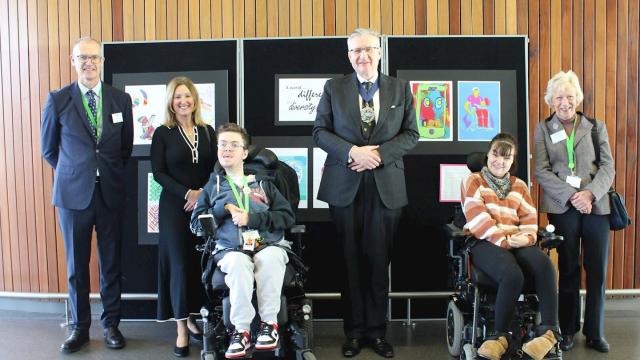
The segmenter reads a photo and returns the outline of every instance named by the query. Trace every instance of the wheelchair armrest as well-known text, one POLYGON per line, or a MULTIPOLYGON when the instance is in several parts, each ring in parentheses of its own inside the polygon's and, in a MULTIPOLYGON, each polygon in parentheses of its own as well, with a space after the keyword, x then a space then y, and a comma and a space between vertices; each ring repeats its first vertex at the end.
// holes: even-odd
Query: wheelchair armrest
POLYGON ((295 224, 290 230, 289 228, 290 233, 295 234, 302 234, 306 232, 306 226, 302 224, 295 224))
POLYGON ((563 236, 557 235, 555 233, 544 230, 540 230, 538 233, 538 244, 541 248, 546 249, 553 249, 558 247, 564 240, 563 236))
POLYGON ((458 238, 465 239, 466 237, 465 233, 464 233, 463 229, 460 228, 452 223, 448 223, 444 225, 444 230, 447 236, 447 238, 451 239, 458 238))

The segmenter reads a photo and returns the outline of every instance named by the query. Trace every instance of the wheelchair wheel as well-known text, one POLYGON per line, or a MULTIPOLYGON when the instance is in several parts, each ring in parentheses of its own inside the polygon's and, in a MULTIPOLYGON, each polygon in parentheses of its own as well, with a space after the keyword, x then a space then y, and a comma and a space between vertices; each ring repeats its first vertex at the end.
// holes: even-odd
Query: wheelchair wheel
POLYGON ((447 344, 448 350, 451 356, 456 357, 460 355, 462 343, 462 333, 464 325, 464 320, 463 315, 453 300, 450 300, 447 308, 446 327, 447 344))

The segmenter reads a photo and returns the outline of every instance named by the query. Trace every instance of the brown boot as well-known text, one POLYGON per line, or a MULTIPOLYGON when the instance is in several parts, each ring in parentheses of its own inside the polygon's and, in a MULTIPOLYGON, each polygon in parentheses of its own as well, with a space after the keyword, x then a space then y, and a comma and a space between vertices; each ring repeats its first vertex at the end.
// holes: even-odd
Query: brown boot
POLYGON ((498 339, 492 340, 487 340, 483 342, 477 353, 480 357, 491 360, 500 360, 503 355, 504 355, 508 348, 508 342, 504 336, 500 336, 498 339))
POLYGON ((552 349, 557 342, 554 334, 551 330, 547 330, 543 335, 537 337, 526 343, 522 347, 522 351, 524 352, 532 358, 536 360, 540 360, 544 358, 548 352, 552 349))

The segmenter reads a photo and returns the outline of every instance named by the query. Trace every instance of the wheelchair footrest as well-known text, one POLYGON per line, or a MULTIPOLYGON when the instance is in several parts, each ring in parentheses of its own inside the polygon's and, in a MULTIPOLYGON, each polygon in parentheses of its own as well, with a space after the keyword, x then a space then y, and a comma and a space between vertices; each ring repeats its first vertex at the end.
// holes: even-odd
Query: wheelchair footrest
POLYGON ((236 358, 237 360, 248 359, 268 359, 283 358, 286 356, 285 353, 281 347, 280 342, 277 347, 273 349, 265 350, 261 350, 255 349, 254 344, 247 350, 245 356, 240 358, 236 358))

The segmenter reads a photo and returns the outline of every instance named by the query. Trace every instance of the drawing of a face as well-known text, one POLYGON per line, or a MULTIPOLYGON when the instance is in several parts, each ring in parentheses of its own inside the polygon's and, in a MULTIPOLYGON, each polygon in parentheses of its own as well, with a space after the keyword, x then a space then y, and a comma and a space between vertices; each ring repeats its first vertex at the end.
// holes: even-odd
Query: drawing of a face
POLYGON ((427 94, 425 98, 425 106, 432 106, 434 110, 434 119, 441 119, 447 104, 446 105, 446 100, 443 95, 445 95, 441 91, 432 89, 427 94))

